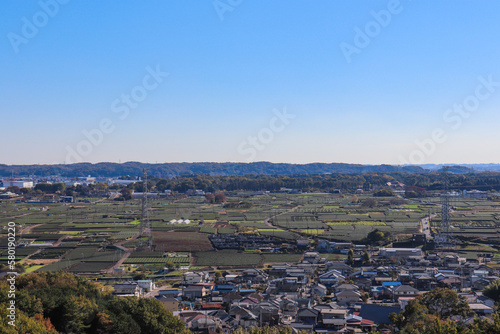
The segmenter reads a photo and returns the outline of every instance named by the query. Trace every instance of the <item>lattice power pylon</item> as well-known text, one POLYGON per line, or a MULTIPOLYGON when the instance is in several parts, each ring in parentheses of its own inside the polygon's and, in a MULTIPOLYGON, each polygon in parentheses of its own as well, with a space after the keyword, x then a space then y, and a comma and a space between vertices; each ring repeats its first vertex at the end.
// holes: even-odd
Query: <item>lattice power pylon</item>
POLYGON ((151 227, 149 219, 147 193, 148 195, 147 182, 147 174, 146 169, 143 169, 143 187, 142 208, 140 228, 139 238, 142 238, 139 242, 139 248, 147 247, 148 248, 152 248, 151 227), (146 244, 142 239, 143 237, 147 237, 146 244))
POLYGON ((441 219, 438 235, 435 239, 438 249, 452 249, 456 247, 456 243, 451 226, 450 212, 451 210, 450 201, 451 195, 449 191, 449 182, 448 178, 446 174, 447 170, 447 167, 443 167, 444 175, 444 184, 445 192, 441 196, 441 202, 442 206, 441 219))

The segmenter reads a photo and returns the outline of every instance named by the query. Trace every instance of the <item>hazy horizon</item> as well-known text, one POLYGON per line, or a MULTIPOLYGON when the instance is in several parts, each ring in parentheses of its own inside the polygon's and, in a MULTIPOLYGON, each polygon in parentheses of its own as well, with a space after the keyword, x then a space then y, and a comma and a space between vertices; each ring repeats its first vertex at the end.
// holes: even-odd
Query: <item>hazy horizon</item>
MULTIPOLYGON (((130 163, 153 164, 151 165, 160 164, 181 164, 185 163, 192 164, 201 164, 208 163, 229 164, 233 163, 240 164, 263 163, 280 164, 300 165, 321 164, 340 164, 355 165, 376 166, 380 165, 403 166, 418 166, 433 165, 437 166, 442 165, 454 166, 469 165, 500 165, 500 163, 452 163, 454 162, 446 163, 435 163, 413 164, 406 164, 408 165, 398 164, 382 163, 378 164, 362 163, 338 162, 308 162, 304 163, 284 162, 260 161, 247 162, 229 161, 183 161, 161 162, 130 161, 123 161, 119 162, 109 161, 105 161, 93 162, 83 161, 64 165, 69 165, 81 163, 86 164, 99 164, 104 163, 123 164, 130 163)), ((44 164, 9 164, 0 162, 0 165, 13 166, 37 165, 41 166, 46 165, 55 165, 50 163, 44 164)))

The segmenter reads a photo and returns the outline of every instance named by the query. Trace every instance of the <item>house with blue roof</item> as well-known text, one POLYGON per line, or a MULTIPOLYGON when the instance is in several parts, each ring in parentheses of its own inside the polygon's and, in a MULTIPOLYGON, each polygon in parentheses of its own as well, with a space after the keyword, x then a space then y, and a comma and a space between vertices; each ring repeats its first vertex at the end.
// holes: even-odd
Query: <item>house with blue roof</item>
POLYGON ((387 288, 394 287, 402 285, 402 283, 400 282, 383 282, 382 285, 382 287, 387 288))
POLYGON ((220 293, 220 294, 223 293, 233 292, 237 291, 237 289, 235 285, 229 284, 217 284, 213 289, 213 291, 216 291, 220 293))
POLYGON ((239 291, 239 293, 243 296, 254 293, 257 291, 254 289, 244 289, 240 288, 239 291))

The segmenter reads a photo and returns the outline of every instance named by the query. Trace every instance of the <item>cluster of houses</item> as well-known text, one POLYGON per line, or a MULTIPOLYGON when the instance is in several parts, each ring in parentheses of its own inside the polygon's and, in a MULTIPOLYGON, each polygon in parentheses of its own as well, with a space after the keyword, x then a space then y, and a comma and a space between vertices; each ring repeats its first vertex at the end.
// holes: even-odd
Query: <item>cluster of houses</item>
MULTIPOLYGON (((494 301, 484 296, 481 292, 486 286, 498 278, 498 273, 489 267, 476 261, 468 262, 456 254, 433 254, 425 256, 420 250, 384 248, 373 254, 371 263, 355 267, 342 262, 327 261, 317 252, 306 252, 301 262, 296 264, 274 264, 264 269, 250 268, 243 270, 212 273, 190 271, 183 274, 182 283, 169 288, 161 289, 155 296, 163 305, 186 323, 186 327, 195 333, 228 332, 239 327, 247 328, 266 325, 291 327, 295 331, 301 330, 313 333, 358 333, 376 330, 389 333, 396 329, 389 319, 389 314, 401 312, 412 298, 438 287, 453 288, 468 301, 471 310, 477 317, 491 317, 494 311, 494 301), (388 257, 400 259, 398 265, 383 263, 388 257)), ((141 296, 145 291, 153 289, 151 280, 115 284, 115 294, 141 296)))
POLYGON ((147 293, 154 290, 156 288, 155 283, 151 280, 139 280, 135 281, 131 280, 133 281, 128 281, 123 283, 115 284, 114 287, 114 295, 126 297, 143 297, 147 293))

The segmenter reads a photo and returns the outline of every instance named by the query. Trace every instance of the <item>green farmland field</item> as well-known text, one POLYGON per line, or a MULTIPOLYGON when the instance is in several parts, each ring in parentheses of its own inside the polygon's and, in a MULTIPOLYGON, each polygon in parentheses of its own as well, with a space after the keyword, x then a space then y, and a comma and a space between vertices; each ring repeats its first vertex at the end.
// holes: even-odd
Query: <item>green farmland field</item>
POLYGON ((196 260, 195 265, 198 266, 255 266, 259 264, 262 259, 260 255, 255 253, 247 253, 239 252, 231 250, 222 250, 224 251, 198 252, 194 253, 196 260))

